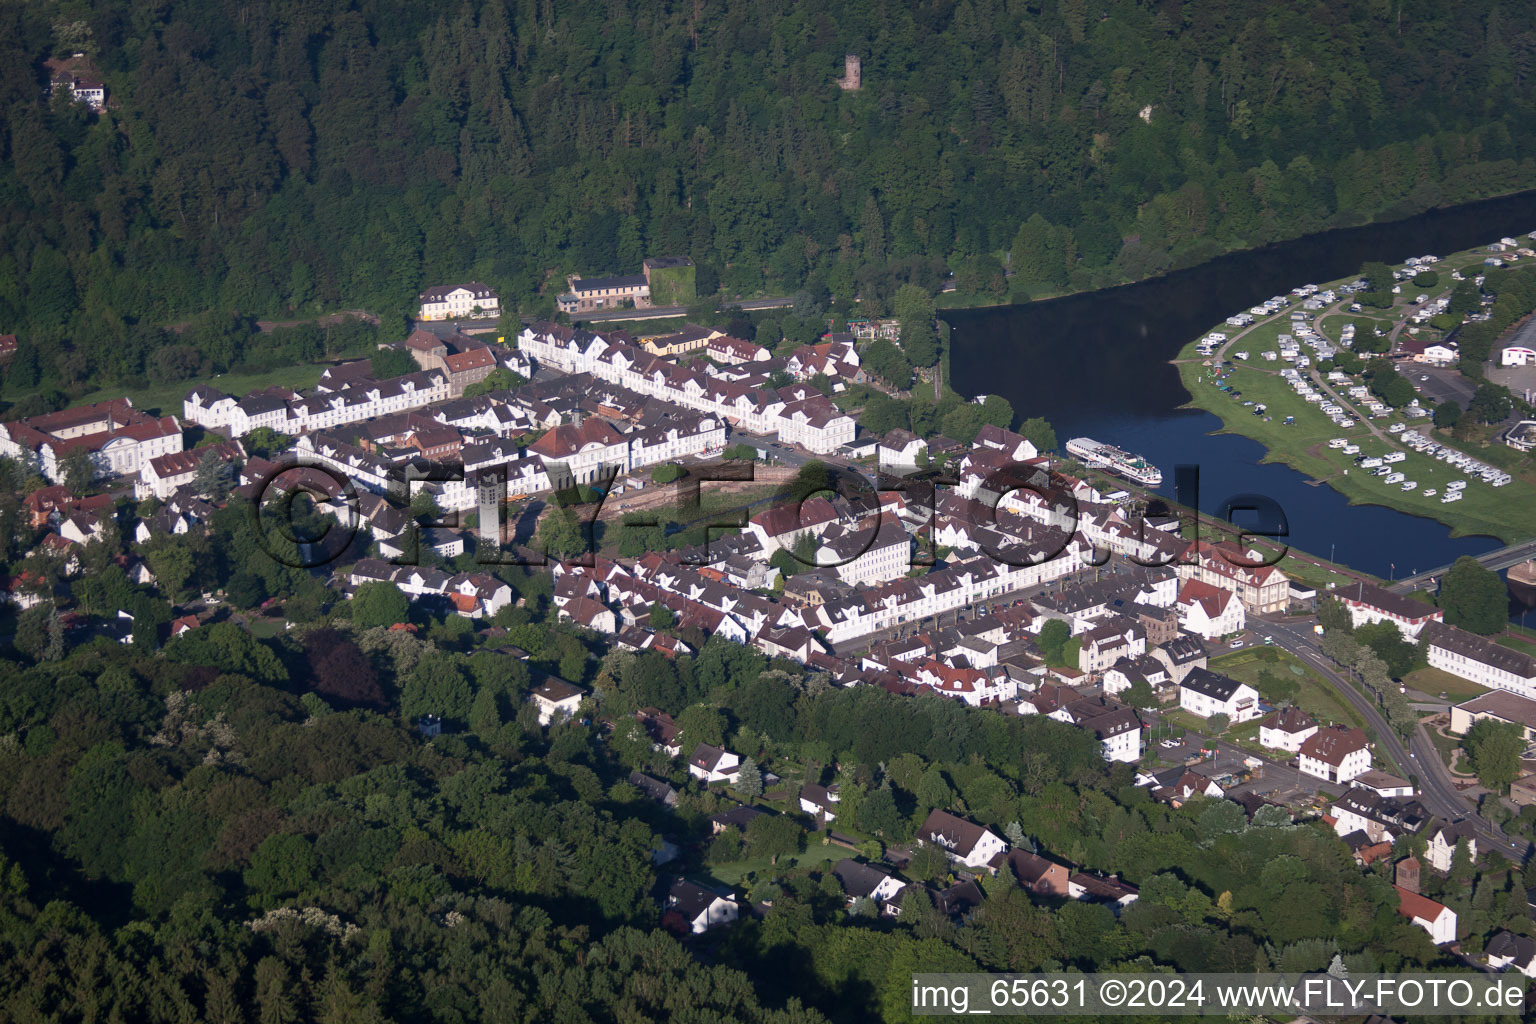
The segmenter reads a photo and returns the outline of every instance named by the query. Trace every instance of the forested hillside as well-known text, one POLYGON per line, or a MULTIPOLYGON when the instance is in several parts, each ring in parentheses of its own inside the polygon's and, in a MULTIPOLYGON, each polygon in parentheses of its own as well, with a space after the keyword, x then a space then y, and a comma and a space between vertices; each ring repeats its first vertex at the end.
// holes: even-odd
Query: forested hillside
POLYGON ((594 3, 506 0, 440 5, 375 0, 316 4, 104 1, 90 4, 8 4, 0 13, 0 331, 76 348, 76 356, 50 346, 43 373, 81 380, 98 362, 130 377, 166 338, 131 344, 137 324, 173 324, 212 309, 262 316, 345 306, 398 315, 426 284, 477 277, 502 290, 508 304, 547 309, 566 272, 634 272, 645 254, 686 253, 699 262, 701 291, 847 294, 917 257, 948 261, 978 290, 1000 288, 995 259, 1012 251, 1015 296, 1140 277, 1232 247, 1536 184, 1532 155, 1536 6, 1510 3, 1153 2, 1062 0, 594 3), (85 51, 108 85, 108 109, 99 117, 46 91, 46 57, 85 51), (863 58, 863 89, 839 90, 845 52, 863 58))
MULTIPOLYGON (((1042 717, 1009 716, 940 698, 897 697, 871 685, 844 690, 732 642, 684 631, 700 653, 677 659, 608 651, 594 636, 536 621, 549 612, 549 577, 515 577, 528 604, 496 619, 532 656, 528 666, 449 623, 419 622, 420 634, 361 622, 360 601, 340 603, 329 624, 265 642, 229 622, 205 626, 167 644, 98 642, 0 669, 0 1020, 352 1024, 356 1022, 846 1022, 907 1020, 912 972, 949 970, 1321 970, 1337 954, 1352 973, 1452 964, 1399 912, 1385 861, 1363 873, 1328 827, 1266 807, 1249 822, 1235 802, 1199 798, 1174 811, 1131 783, 1130 765, 1106 766, 1087 733, 1042 717), (895 921, 847 904, 830 867, 845 854, 782 813, 718 832, 708 815, 731 804, 653 747, 629 712, 651 704, 672 713, 691 736, 724 739, 762 764, 841 766, 839 826, 905 844, 931 808, 952 808, 1028 846, 1134 882, 1142 896, 1118 918, 1107 906, 1029 895, 1005 870, 984 882, 986 901, 956 924, 917 891, 895 921), (677 877, 716 877, 766 913, 685 943, 660 929, 656 895, 677 877), (612 732, 573 721, 542 730, 525 701, 532 667, 593 685, 612 732), (627 780, 636 768, 670 780, 682 792, 673 810, 654 804, 627 780), (445 734, 426 741, 408 716, 424 703, 443 711, 445 734), (663 835, 683 851, 679 861, 652 865, 663 835)), ((1523 877, 1490 857, 1479 874, 1468 859, 1425 884, 1461 914, 1470 949, 1498 926, 1529 930, 1523 877)), ((933 847, 913 857, 904 877, 944 886, 954 873, 933 847)))

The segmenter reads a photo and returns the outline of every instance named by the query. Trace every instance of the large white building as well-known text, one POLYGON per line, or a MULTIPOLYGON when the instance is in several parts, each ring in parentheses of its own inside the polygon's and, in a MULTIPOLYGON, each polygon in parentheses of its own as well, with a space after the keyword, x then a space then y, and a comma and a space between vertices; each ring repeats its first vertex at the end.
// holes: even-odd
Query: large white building
POLYGON ((1424 627, 1429 665, 1490 688, 1508 691, 1527 698, 1536 699, 1536 657, 1504 647, 1484 638, 1437 621, 1424 627))
POLYGON ((837 523, 822 533, 816 555, 817 565, 835 567, 836 574, 844 582, 856 586, 895 580, 912 570, 912 538, 893 517, 881 516, 875 521, 866 520, 850 524, 837 523))
POLYGON ((1352 628, 1387 621, 1393 622, 1405 638, 1415 640, 1428 622, 1443 622, 1443 613, 1440 608, 1409 598, 1361 581, 1332 591, 1332 596, 1341 601, 1350 614, 1352 628))
POLYGON ((53 483, 63 481, 65 464, 71 454, 81 450, 88 454, 97 476, 119 476, 137 474, 150 460, 183 450, 182 427, 175 416, 153 417, 134 409, 130 400, 123 398, 86 406, 80 406, 0 424, 0 453, 34 467, 53 483))
POLYGON ((231 440, 214 445, 167 454, 150 459, 141 470, 139 479, 135 485, 135 497, 141 501, 151 496, 164 501, 179 489, 194 482, 199 468, 204 460, 211 457, 226 463, 245 459, 245 453, 238 441, 231 440))
POLYGON ((442 285, 429 288, 419 295, 420 305, 418 320, 429 321, 466 318, 476 316, 494 317, 499 315, 499 297, 487 286, 477 281, 459 285, 442 285))

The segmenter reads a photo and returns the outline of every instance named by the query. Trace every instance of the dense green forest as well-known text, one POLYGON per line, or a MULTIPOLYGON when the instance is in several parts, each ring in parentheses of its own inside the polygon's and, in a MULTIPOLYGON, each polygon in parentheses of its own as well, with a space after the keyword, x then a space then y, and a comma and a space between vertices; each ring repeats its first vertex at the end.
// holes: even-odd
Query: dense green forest
POLYGON ((43 373, 63 381, 160 374, 156 351, 179 340, 141 331, 209 314, 300 315, 324 308, 362 308, 398 317, 426 284, 479 277, 524 311, 547 310, 566 273, 634 272, 646 254, 691 254, 702 292, 889 296, 881 280, 932 280, 930 266, 949 264, 966 290, 1019 296, 1143 277, 1225 249, 1534 185, 1536 7, 1495 1, 1378 3, 1019 0, 556 4, 543 0, 432 5, 381 0, 313 4, 102 1, 5 4, 0 13, 0 328, 46 346, 43 373), (109 88, 108 108, 99 118, 61 95, 47 101, 45 58, 78 51, 90 55, 109 88), (839 90, 845 52, 862 57, 862 89, 839 90))

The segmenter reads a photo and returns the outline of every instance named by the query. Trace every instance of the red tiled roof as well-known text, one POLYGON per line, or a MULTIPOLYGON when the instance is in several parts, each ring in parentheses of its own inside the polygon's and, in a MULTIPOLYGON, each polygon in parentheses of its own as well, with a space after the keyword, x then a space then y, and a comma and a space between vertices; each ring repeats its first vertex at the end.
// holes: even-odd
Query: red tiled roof
POLYGON ((1420 894, 1415 893, 1394 884, 1399 895, 1400 903, 1400 912, 1412 919, 1434 922, 1447 908, 1442 904, 1420 894))
POLYGON ((1219 618, 1234 596, 1231 591, 1216 587, 1198 580, 1191 579, 1185 582, 1178 595, 1178 603, 1188 605, 1198 603, 1203 609, 1207 617, 1212 619, 1219 618))
POLYGON ((1363 731, 1358 728, 1346 728, 1335 725, 1319 731, 1304 741, 1300 748, 1301 754, 1337 767, 1347 755, 1356 751, 1368 749, 1369 743, 1363 731))

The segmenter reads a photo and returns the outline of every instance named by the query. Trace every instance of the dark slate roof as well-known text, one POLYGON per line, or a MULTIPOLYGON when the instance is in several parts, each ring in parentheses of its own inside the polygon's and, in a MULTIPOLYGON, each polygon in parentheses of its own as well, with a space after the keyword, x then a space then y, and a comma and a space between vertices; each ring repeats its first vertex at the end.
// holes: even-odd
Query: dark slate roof
POLYGON ((1182 686, 1221 701, 1229 700, 1243 684, 1237 680, 1198 667, 1191 670, 1182 682, 1182 686))

